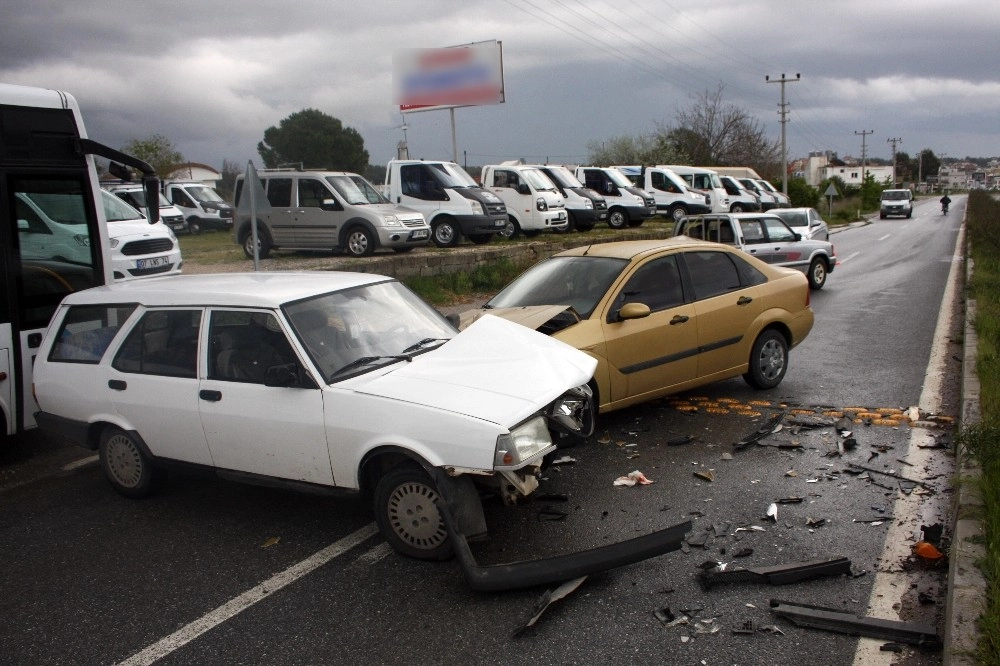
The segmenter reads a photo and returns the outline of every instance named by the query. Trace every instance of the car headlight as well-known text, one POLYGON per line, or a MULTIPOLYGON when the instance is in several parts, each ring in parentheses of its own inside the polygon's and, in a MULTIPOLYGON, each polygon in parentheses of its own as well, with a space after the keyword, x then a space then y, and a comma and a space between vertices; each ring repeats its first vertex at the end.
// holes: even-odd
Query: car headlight
POLYGON ((546 452, 552 445, 551 437, 545 419, 539 416, 513 429, 510 433, 498 436, 495 450, 494 469, 515 469, 520 467, 546 452))
POLYGON ((487 213, 485 203, 477 201, 471 201, 471 213, 474 215, 486 215, 487 213))
POLYGON ((76 243, 84 247, 90 247, 90 237, 84 234, 77 234, 72 237, 76 243))
POLYGON ((589 199, 585 199, 583 202, 583 207, 586 209, 592 209, 595 207, 594 206, 593 202, 589 199))
POLYGON ((397 217, 393 215, 384 215, 383 218, 385 225, 389 227, 397 227, 401 225, 397 217))
POLYGON ((538 211, 543 211, 543 212, 548 210, 548 206, 547 202, 544 198, 540 197, 536 201, 536 207, 538 211))
POLYGON ((169 226, 165 225, 164 226, 166 229, 168 235, 171 239, 172 240, 176 242, 177 238, 174 232, 169 226))
POLYGON ((115 238, 110 238, 109 240, 109 244, 112 249, 117 247, 120 243, 119 239, 115 238))

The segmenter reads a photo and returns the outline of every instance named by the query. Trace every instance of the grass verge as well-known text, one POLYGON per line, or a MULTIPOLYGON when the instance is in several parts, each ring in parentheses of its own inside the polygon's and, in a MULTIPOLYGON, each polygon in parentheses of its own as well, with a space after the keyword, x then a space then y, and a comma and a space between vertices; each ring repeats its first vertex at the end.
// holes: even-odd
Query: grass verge
POLYGON ((984 504, 983 515, 986 554, 979 565, 987 580, 986 609, 979 626, 979 640, 975 656, 978 664, 1000 664, 1000 234, 1000 202, 985 192, 973 191, 969 193, 967 213, 967 230, 974 270, 968 287, 970 298, 975 299, 977 312, 975 322, 978 339, 977 371, 981 385, 981 423, 963 425, 959 440, 969 450, 981 467, 981 476, 977 483, 984 504))
POLYGON ((527 268, 527 266, 517 264, 504 257, 486 266, 481 266, 470 272, 459 272, 435 276, 419 276, 400 280, 423 298, 435 306, 450 305, 464 300, 471 296, 482 294, 492 294, 498 291, 527 268))

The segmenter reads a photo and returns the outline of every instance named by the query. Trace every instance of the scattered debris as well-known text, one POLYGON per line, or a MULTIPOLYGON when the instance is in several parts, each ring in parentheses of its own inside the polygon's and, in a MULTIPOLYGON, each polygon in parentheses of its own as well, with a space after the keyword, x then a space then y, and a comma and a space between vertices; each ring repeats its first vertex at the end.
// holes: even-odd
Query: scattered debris
POLYGON ((686 539, 686 543, 690 546, 695 547, 707 547, 708 540, 710 536, 710 533, 706 531, 702 531, 694 534, 686 539))
POLYGON ((776 503, 771 503, 767 510, 767 517, 774 521, 776 524, 777 520, 778 511, 776 503))
POLYGON ((744 547, 733 552, 732 555, 734 558, 738 558, 747 557, 753 554, 753 548, 748 547, 744 547))
POLYGON ((904 647, 901 643, 886 643, 880 646, 880 651, 887 652, 900 653, 903 651, 904 647))
POLYGON ((565 456, 551 461, 550 465, 556 466, 566 464, 576 464, 577 460, 569 456, 565 456))
POLYGON ((825 518, 815 519, 807 516, 806 523, 806 527, 820 527, 827 524, 829 520, 825 518))
POLYGON ((568 501, 569 497, 567 493, 542 493, 534 496, 535 501, 558 501, 563 502, 568 501))
POLYGON ((611 441, 611 437, 609 432, 606 432, 596 441, 601 444, 609 444, 611 441))
POLYGON ((539 510, 537 517, 539 521, 562 521, 569 515, 567 512, 550 507, 544 507, 539 510))
POLYGON ((684 445, 690 443, 694 441, 694 437, 691 435, 684 435, 666 440, 666 444, 669 446, 675 446, 684 445))
POLYGON ((918 600, 921 605, 931 605, 936 604, 936 600, 927 593, 925 592, 918 592, 918 600))
POLYGON ((694 476, 707 481, 712 482, 714 481, 714 470, 705 470, 703 471, 699 471, 693 472, 694 476))
POLYGON ((752 433, 733 445, 736 449, 742 449, 752 443, 757 443, 766 436, 773 433, 776 427, 781 423, 785 416, 785 410, 775 414, 766 422, 760 427, 752 433))
POLYGON ((581 576, 581 577, 568 581, 556 588, 546 591, 537 602, 532 612, 531 616, 526 623, 513 632, 514 639, 520 637, 527 629, 535 624, 550 605, 555 602, 564 598, 573 592, 586 580, 587 576, 581 576))
POLYGON ((716 537, 723 537, 727 535, 730 529, 731 525, 730 523, 722 523, 720 524, 713 524, 712 529, 716 537))
POLYGON ((792 469, 787 471, 786 470, 785 476, 788 477, 796 477, 798 476, 798 472, 796 470, 792 469))
POLYGON ((924 482, 908 478, 891 471, 880 470, 853 463, 848 463, 851 467, 867 471, 871 473, 875 473, 890 477, 916 486, 920 486, 929 491, 934 492, 934 488, 924 482))
POLYGON ((944 644, 932 627, 907 622, 857 616, 839 609, 827 608, 771 599, 770 604, 772 612, 791 621, 798 626, 822 629, 852 635, 859 635, 915 645, 928 650, 941 650, 944 644))
POLYGON ((833 427, 836 423, 833 419, 822 417, 817 417, 805 415, 797 415, 789 419, 788 423, 801 429, 812 429, 828 427, 833 427))
POLYGON ((928 561, 938 561, 944 558, 944 554, 939 549, 929 542, 921 541, 914 544, 912 548, 914 555, 928 561))
POLYGON ((831 560, 816 560, 810 562, 743 569, 732 569, 720 571, 704 571, 698 575, 698 580, 702 588, 708 592, 715 584, 737 582, 765 582, 772 585, 782 585, 820 577, 851 574, 851 561, 847 558, 838 558, 831 560))
POLYGON ((867 523, 876 526, 881 524, 887 520, 890 520, 894 517, 890 515, 888 516, 881 516, 873 518, 861 519, 854 518, 851 522, 860 523, 867 523))
POLYGON ((650 480, 639 470, 636 470, 614 480, 614 486, 625 486, 646 485, 654 483, 654 481, 650 480))
POLYGON ((669 626, 676 618, 675 614, 671 611, 669 607, 664 607, 653 610, 653 615, 665 626, 669 626))
POLYGON ((261 548, 268 548, 275 545, 280 542, 280 537, 270 537, 262 544, 261 548))
POLYGON ((722 453, 721 458, 723 460, 732 460, 733 458, 732 454, 727 452, 723 452, 725 453, 722 453))
POLYGON ((762 527, 754 525, 749 526, 736 528, 735 532, 748 531, 753 531, 762 532, 767 531, 762 527))
POLYGON ((747 634, 751 635, 755 633, 757 629, 753 621, 751 620, 747 620, 737 627, 733 627, 732 632, 734 634, 747 634))
POLYGON ((796 504, 801 503, 805 500, 801 497, 793 496, 791 497, 782 498, 775 501, 779 504, 796 504))

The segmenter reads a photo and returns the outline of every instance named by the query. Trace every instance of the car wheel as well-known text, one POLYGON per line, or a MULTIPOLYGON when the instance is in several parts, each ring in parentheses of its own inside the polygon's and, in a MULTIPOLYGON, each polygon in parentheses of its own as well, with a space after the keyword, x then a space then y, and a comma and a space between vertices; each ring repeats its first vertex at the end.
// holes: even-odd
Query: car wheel
POLYGON ((503 229, 499 233, 500 236, 507 239, 512 239, 517 237, 521 231, 520 227, 516 219, 509 215, 507 223, 503 229))
POLYGON ((630 217, 628 224, 629 227, 638 227, 642 225, 644 221, 643 219, 631 219, 630 217))
POLYGON ((444 560, 452 556, 453 549, 445 523, 435 504, 440 496, 434 484, 426 472, 417 466, 404 464, 393 469, 380 480, 375 490, 374 507, 376 521, 384 537, 395 550, 410 557, 425 560, 444 560))
POLYGON ((155 470, 152 463, 132 436, 117 426, 108 426, 101 434, 99 446, 99 456, 102 469, 115 491, 124 496, 137 499, 153 492, 156 477, 155 470))
POLYGON ((356 257, 369 256, 374 253, 377 245, 377 240, 372 232, 364 227, 357 226, 349 230, 346 237, 346 248, 349 254, 356 257))
POLYGON ((528 238, 532 238, 538 236, 540 232, 539 230, 525 230, 522 232, 524 236, 528 238))
POLYGON ((807 276, 810 289, 817 290, 822 289, 827 279, 827 263, 821 258, 814 258, 810 265, 807 276))
MULTIPOLYGON (((257 240, 258 238, 258 259, 264 259, 268 258, 272 247, 271 241, 267 233, 258 226, 257 240)), ((253 242, 252 243, 253 236, 251 230, 247 229, 241 245, 247 258, 253 259, 254 255, 253 242)))
POLYGON ((400 247, 393 247, 394 252, 402 254, 407 253, 413 250, 415 248, 412 246, 404 246, 400 247))
POLYGON ((627 227, 629 223, 629 217, 627 211, 621 208, 614 208, 609 211, 607 223, 610 228, 617 229, 621 229, 627 227))
POLYGON ((745 211, 745 209, 743 205, 739 203, 734 203, 731 207, 730 212, 735 213, 741 213, 745 211))
POLYGON ((682 205, 676 205, 671 207, 669 212, 670 216, 674 221, 675 223, 680 221, 680 219, 687 215, 687 211, 682 205))
POLYGON ((586 223, 582 224, 576 221, 573 225, 573 230, 579 232, 588 232, 592 230, 596 226, 592 223, 586 223))
POLYGON ((782 380, 787 370, 788 358, 788 347, 784 336, 774 329, 769 329, 762 332, 755 341, 751 351, 749 362, 749 371, 743 375, 746 382, 757 389, 769 389, 778 385, 782 380))
POLYGON ((490 243, 493 239, 495 234, 491 233, 484 234, 470 234, 468 237, 473 243, 478 245, 482 245, 490 243))
POLYGON ((880 214, 880 219, 886 219, 886 215, 884 214, 880 214))
POLYGON ((445 248, 457 245, 460 239, 460 230, 458 229, 454 220, 449 217, 445 217, 439 219, 432 224, 432 240, 437 247, 445 248))
POLYGON ((191 235, 196 235, 200 234, 201 230, 201 225, 200 221, 196 218, 192 218, 188 220, 188 230, 191 235))

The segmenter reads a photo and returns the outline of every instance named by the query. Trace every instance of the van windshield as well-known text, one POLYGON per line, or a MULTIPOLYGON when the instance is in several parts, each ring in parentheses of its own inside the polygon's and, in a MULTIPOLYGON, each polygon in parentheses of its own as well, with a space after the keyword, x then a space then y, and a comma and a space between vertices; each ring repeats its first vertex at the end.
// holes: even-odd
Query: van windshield
POLYGON ((436 163, 427 165, 438 179, 441 185, 446 188, 463 187, 479 187, 477 183, 464 171, 456 165, 449 163, 436 163))
POLYGON ((633 185, 632 181, 622 173, 616 169, 605 169, 604 171, 607 175, 609 180, 619 187, 632 187, 633 185))
POLYGON ((328 176, 326 179, 348 204, 357 205, 390 203, 388 199, 381 195, 371 183, 359 175, 342 175, 338 176, 328 176))
POLYGON ((567 188, 583 188, 584 186, 569 170, 564 167, 547 167, 544 171, 553 182, 562 187, 567 188))
POLYGON ((883 192, 881 198, 883 200, 910 200, 910 192, 907 190, 888 190, 883 192))
POLYGON ((204 186, 195 185, 191 186, 187 186, 184 188, 187 193, 199 203, 219 202, 223 202, 223 199, 211 188, 204 186))

